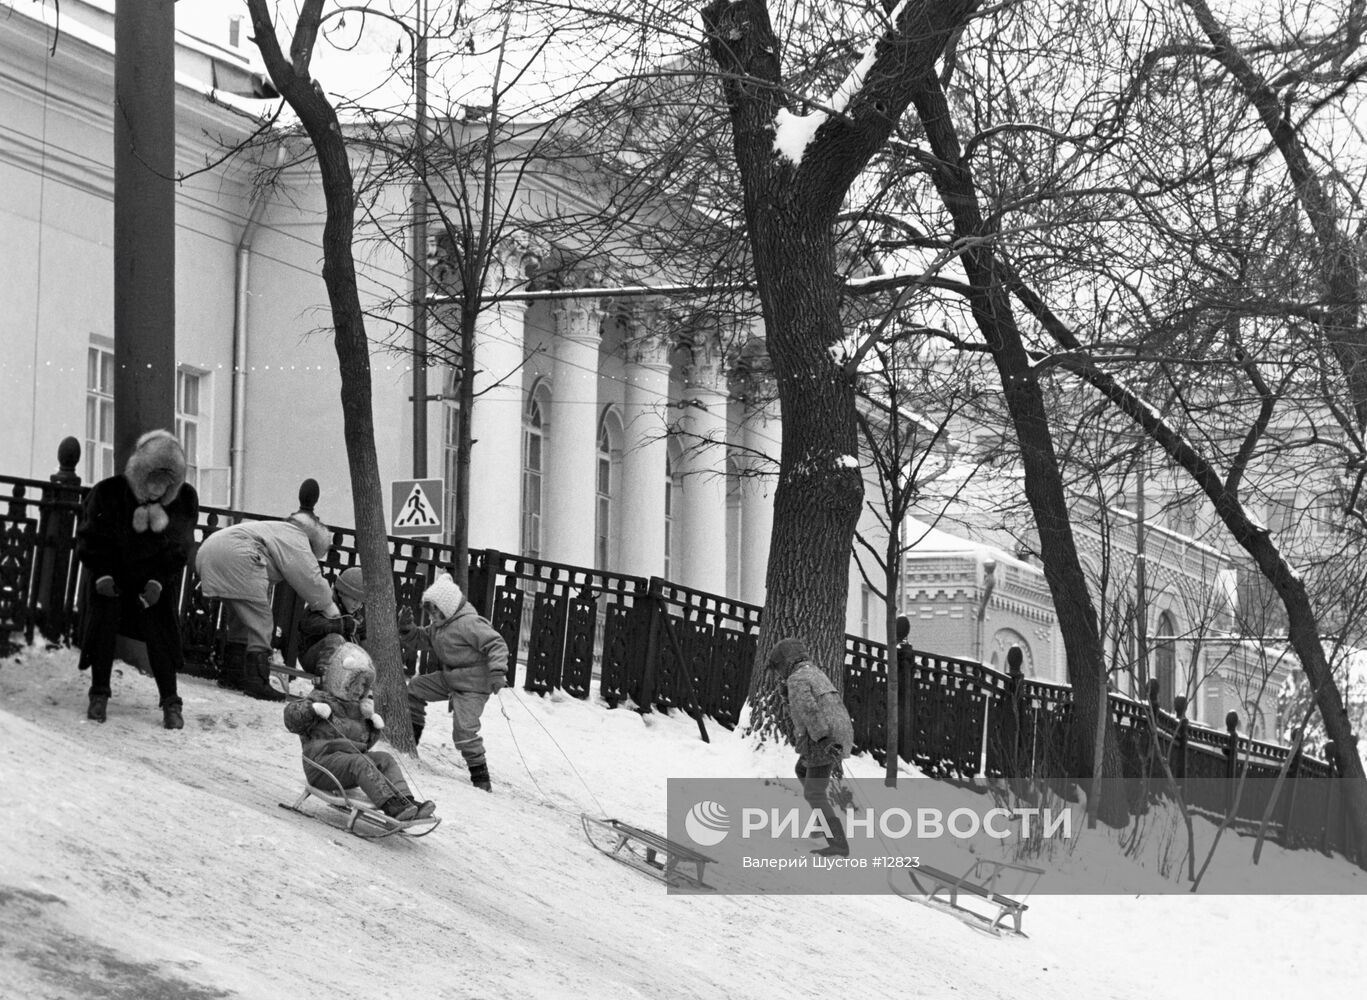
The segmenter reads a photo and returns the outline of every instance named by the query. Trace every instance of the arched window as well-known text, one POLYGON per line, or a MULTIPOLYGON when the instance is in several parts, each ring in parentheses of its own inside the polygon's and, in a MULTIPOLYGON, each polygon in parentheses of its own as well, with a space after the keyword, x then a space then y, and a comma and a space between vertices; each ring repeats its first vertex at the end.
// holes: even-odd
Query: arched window
POLYGON ((611 444, 606 424, 600 424, 596 460, 595 486, 596 490, 595 521, 595 557, 597 569, 608 569, 612 517, 611 502, 611 444))
POLYGON ((444 496, 443 523, 445 527, 445 541, 449 544, 454 541, 454 533, 457 522, 457 506, 456 499, 460 473, 458 460, 460 435, 460 414, 458 401, 459 373, 453 368, 447 373, 442 400, 442 413, 444 496))
POLYGON ((1159 615, 1157 626, 1157 639, 1153 647, 1153 676, 1158 680, 1159 688, 1158 696, 1160 708, 1172 711, 1173 699, 1177 693, 1175 689, 1176 675, 1176 655, 1175 644, 1172 638, 1175 634, 1175 624, 1171 615, 1165 611, 1159 615))
POLYGON ((544 383, 540 383, 532 388, 524 413, 522 461, 522 515, 521 548, 523 554, 532 558, 539 558, 542 550, 542 486, 545 440, 545 415, 549 394, 544 383))
POLYGON ((595 559, 597 568, 607 570, 614 564, 617 555, 613 503, 618 477, 617 463, 620 452, 621 426, 617 415, 610 409, 604 411, 598 430, 595 475, 595 559))
POLYGON ((664 549, 664 578, 673 579, 672 574, 677 567, 675 561, 675 552, 678 543, 677 518, 681 484, 678 473, 681 464, 680 457, 676 454, 677 444, 671 440, 667 453, 665 472, 664 549))

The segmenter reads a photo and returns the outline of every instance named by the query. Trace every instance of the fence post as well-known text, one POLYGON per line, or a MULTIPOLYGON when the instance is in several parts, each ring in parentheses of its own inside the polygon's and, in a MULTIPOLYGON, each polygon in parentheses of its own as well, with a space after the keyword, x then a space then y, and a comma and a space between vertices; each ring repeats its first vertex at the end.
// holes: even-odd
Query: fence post
POLYGON ((1156 678, 1150 678, 1147 684, 1146 699, 1150 710, 1149 715, 1153 722, 1153 728, 1149 734, 1147 751, 1143 765, 1142 773, 1146 782, 1153 772, 1158 755, 1162 753, 1161 707, 1159 701, 1161 690, 1159 682, 1156 678))
POLYGON ((660 627, 662 615, 668 614, 659 592, 661 579, 653 576, 649 579, 649 585, 645 601, 646 611, 649 615, 647 638, 638 709, 643 714, 653 711, 657 687, 657 668, 660 657, 660 627))
POLYGON ((1238 770, 1238 733, 1239 717, 1236 711, 1231 710, 1226 714, 1225 723, 1228 734, 1228 744, 1225 750, 1226 760, 1226 768, 1225 813, 1229 814, 1233 808, 1238 770))
POLYGON ((1169 765, 1176 782, 1180 785, 1186 777, 1188 733, 1189 721, 1187 717, 1188 699, 1180 694, 1174 698, 1174 706, 1178 719, 1169 758, 1169 765))
POLYGON ((73 588, 69 587, 75 543, 75 529, 79 514, 81 478, 76 470, 81 456, 81 445, 78 439, 68 436, 61 441, 57 450, 59 471, 49 477, 51 485, 44 490, 40 505, 39 544, 39 563, 34 578, 34 606, 39 627, 47 641, 60 642, 72 632, 75 621, 73 588))
POLYGON ((1293 734, 1293 745, 1295 749, 1287 768, 1286 777, 1286 787, 1282 809, 1282 826, 1280 842, 1285 849, 1293 846, 1292 826, 1296 815, 1294 806, 1298 782, 1298 774, 1304 750, 1301 731, 1297 729, 1293 734))

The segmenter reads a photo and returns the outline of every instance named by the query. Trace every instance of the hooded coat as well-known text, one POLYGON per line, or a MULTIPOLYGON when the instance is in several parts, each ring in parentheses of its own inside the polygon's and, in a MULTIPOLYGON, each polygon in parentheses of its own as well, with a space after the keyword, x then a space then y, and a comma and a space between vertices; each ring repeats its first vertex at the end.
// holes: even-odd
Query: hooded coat
POLYGON ((323 680, 306 698, 288 702, 283 710, 286 729, 300 736, 304 756, 315 761, 334 753, 366 753, 379 739, 380 733, 371 720, 373 713, 372 691, 375 675, 372 659, 360 646, 346 642, 338 647, 323 667, 323 680), (314 710, 313 704, 326 703, 331 709, 331 718, 321 719, 314 710))
POLYGON ((830 764, 850 756, 854 744, 852 720, 839 694, 830 680, 811 660, 804 643, 794 638, 785 638, 775 645, 767 664, 780 675, 793 744, 803 762, 810 765, 830 764))
POLYGON ((456 609, 446 617, 412 633, 409 640, 417 649, 430 651, 444 670, 450 691, 494 694, 507 684, 508 648, 502 636, 462 597, 456 609))
POLYGON ((93 581, 109 575, 123 593, 139 594, 150 580, 156 581, 168 597, 178 593, 181 575, 192 550, 199 509, 197 493, 185 480, 186 466, 183 452, 176 438, 167 431, 153 431, 140 437, 123 473, 95 484, 87 498, 77 538, 77 554, 93 581), (152 480, 166 487, 159 501, 149 501, 152 480))
POLYGON ((216 531, 201 544, 196 566, 205 596, 260 602, 268 601, 269 585, 286 581, 311 609, 328 609, 332 604, 332 590, 319 568, 316 540, 310 533, 310 526, 295 515, 284 521, 244 522, 216 531))

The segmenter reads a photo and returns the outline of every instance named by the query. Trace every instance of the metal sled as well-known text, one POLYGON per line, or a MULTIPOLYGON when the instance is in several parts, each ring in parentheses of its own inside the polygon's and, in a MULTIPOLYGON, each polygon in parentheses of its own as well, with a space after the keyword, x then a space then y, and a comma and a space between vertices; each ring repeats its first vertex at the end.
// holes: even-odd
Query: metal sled
POLYGON ((657 834, 631 826, 615 819, 593 817, 581 813, 581 821, 586 838, 595 849, 619 862, 672 886, 683 884, 696 889, 714 889, 704 881, 705 865, 715 860, 657 834), (680 864, 694 865, 695 875, 680 869, 680 864))
POLYGON ((897 874, 906 875, 914 889, 914 895, 893 887, 899 895, 946 906, 983 924, 992 934, 999 934, 1005 920, 1010 919, 1014 933, 1025 936, 1021 928, 1022 917, 1028 906, 1024 901, 1045 870, 1021 864, 980 858, 960 877, 926 865, 898 870, 897 874), (1002 882, 1008 874, 1016 885, 1013 889, 1014 895, 1006 895, 1002 882), (987 913, 980 912, 979 908, 988 909, 987 913))
POLYGON ((305 758, 305 765, 318 784, 307 783, 298 798, 291 804, 279 803, 280 807, 306 815, 312 815, 301 808, 310 797, 316 798, 334 809, 347 814, 345 831, 364 839, 380 839, 397 834, 409 837, 421 837, 435 830, 442 820, 435 815, 421 819, 399 820, 388 816, 357 787, 344 789, 339 780, 326 767, 305 758))

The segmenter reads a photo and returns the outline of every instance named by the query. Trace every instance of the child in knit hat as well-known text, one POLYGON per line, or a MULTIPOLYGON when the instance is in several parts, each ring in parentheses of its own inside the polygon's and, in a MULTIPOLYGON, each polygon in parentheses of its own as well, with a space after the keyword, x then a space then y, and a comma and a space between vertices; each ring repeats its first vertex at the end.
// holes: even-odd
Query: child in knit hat
POLYGON ((399 628, 405 647, 430 652, 440 669, 414 676, 408 683, 408 697, 415 741, 420 739, 425 723, 426 702, 450 701, 453 717, 453 741, 467 763, 472 783, 481 790, 492 791, 483 741, 479 734, 481 714, 490 695, 507 685, 508 648, 502 636, 471 606, 450 574, 442 573, 422 595, 422 604, 428 624, 420 627, 414 622, 411 610, 405 608, 400 611, 399 628))

